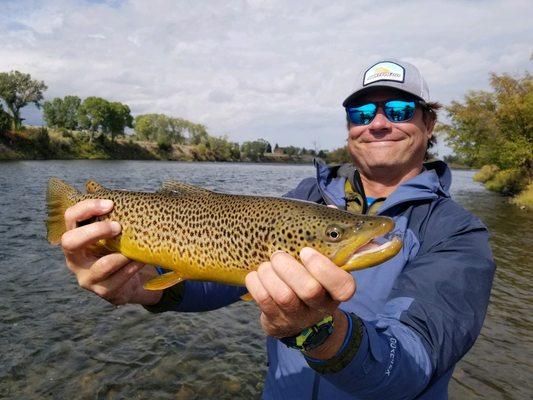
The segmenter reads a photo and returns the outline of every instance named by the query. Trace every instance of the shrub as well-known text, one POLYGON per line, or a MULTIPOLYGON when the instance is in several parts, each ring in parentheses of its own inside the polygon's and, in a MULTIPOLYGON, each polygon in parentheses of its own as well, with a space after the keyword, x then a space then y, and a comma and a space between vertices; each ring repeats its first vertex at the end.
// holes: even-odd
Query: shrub
POLYGON ((168 152, 172 151, 172 145, 169 139, 165 137, 160 137, 157 142, 157 147, 160 151, 167 152, 168 152))
POLYGON ((525 208, 533 209, 533 182, 529 182, 529 183, 526 188, 515 197, 511 199, 511 203, 512 203, 525 208))
POLYGON ((510 169, 506 170, 503 170, 496 173, 493 178, 485 182, 485 187, 490 190, 498 192, 503 194, 510 195, 518 193, 527 185, 527 181, 524 176, 522 172, 518 169, 510 169))
POLYGON ((492 179, 500 170, 496 165, 485 165, 474 175, 473 180, 479 182, 484 183, 492 179))

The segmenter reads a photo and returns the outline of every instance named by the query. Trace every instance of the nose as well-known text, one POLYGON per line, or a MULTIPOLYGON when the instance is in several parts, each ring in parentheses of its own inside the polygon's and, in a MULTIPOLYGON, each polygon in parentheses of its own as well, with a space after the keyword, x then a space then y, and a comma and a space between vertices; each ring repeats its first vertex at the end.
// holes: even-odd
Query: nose
POLYGON ((372 121, 369 126, 369 129, 375 131, 379 131, 386 130, 391 128, 391 124, 390 122, 385 115, 382 107, 380 105, 379 107, 376 114, 376 115, 372 121))

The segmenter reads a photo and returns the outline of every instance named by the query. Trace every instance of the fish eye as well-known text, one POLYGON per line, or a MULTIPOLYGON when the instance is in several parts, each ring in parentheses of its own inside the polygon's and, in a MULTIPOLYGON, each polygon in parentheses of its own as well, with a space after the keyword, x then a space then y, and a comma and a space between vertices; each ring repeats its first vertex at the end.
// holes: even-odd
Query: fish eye
POLYGON ((334 242, 340 240, 342 234, 342 230, 338 227, 334 226, 331 226, 326 229, 326 234, 327 238, 334 242))

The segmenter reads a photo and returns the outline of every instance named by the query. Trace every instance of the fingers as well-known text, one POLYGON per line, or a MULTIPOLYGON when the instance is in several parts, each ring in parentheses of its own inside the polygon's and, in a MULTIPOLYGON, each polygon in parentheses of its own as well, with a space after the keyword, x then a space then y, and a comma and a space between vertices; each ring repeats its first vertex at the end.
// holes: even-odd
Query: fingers
MULTIPOLYGON (((270 295, 270 294, 263 285, 260 279, 257 271, 253 271, 246 275, 245 282, 246 286, 249 292, 252 296, 263 312, 269 315, 274 315, 280 311, 279 308, 270 295)), ((262 267, 263 263, 258 269, 262 267)))
POLYGON ((130 280, 144 267, 143 263, 133 261, 123 267, 109 278, 92 286, 89 290, 90 290, 106 300, 116 305, 125 303, 130 301, 129 296, 125 296, 124 289, 130 280))
POLYGON ((119 253, 113 253, 102 257, 97 260, 90 268, 86 278, 90 280, 89 285, 91 284, 98 283, 105 280, 118 271, 127 264, 131 262, 131 260, 119 253))
POLYGON ((321 310, 325 312, 333 310, 338 306, 337 302, 333 301, 321 283, 300 263, 286 253, 282 252, 277 252, 272 255, 272 268, 285 285, 290 288, 298 299, 302 301, 311 308, 321 310))
POLYGON ((342 302, 349 300, 354 295, 356 288, 355 280, 352 275, 338 267, 324 255, 311 248, 307 247, 301 250, 300 257, 306 269, 323 287, 335 301, 342 302))
POLYGON ((261 264, 257 271, 259 279, 265 289, 276 304, 287 313, 294 313, 300 310, 302 306, 302 302, 292 288, 283 281, 276 272, 274 265, 280 262, 280 257, 284 255, 293 260, 287 253, 277 252, 271 257, 271 262, 261 264))
POLYGON ((100 221, 94 223, 70 230, 64 233, 61 240, 61 246, 66 255, 77 253, 84 248, 99 241, 97 240, 111 238, 119 234, 121 230, 121 227, 119 223, 114 221, 100 221))
POLYGON ((84 221, 92 217, 103 215, 111 211, 113 207, 113 203, 111 200, 95 199, 88 199, 79 202, 65 211, 65 221, 67 230, 75 229, 77 222, 84 221))
POLYGON ((132 277, 144 267, 144 263, 135 262, 130 260, 119 253, 113 253, 98 259, 89 269, 81 271, 77 274, 78 282, 81 287, 95 293, 99 296, 111 302, 117 297, 121 290, 132 277))

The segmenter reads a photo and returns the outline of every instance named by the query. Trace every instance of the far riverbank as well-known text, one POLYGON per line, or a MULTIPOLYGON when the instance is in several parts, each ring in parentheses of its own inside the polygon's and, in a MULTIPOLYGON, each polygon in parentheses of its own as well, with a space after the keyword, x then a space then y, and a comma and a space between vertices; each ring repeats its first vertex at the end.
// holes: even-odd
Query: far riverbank
POLYGON ((310 150, 305 154, 286 154, 281 151, 262 152, 261 150, 245 152, 238 151, 229 151, 224 145, 225 141, 211 145, 205 143, 193 144, 168 144, 162 145, 156 142, 137 140, 131 134, 112 140, 104 135, 91 136, 77 132, 48 129, 41 127, 32 127, 19 132, 8 132, 0 135, 0 160, 58 160, 81 159, 116 160, 154 160, 177 161, 208 161, 231 162, 254 162, 300 164, 310 164, 315 156, 310 150))

